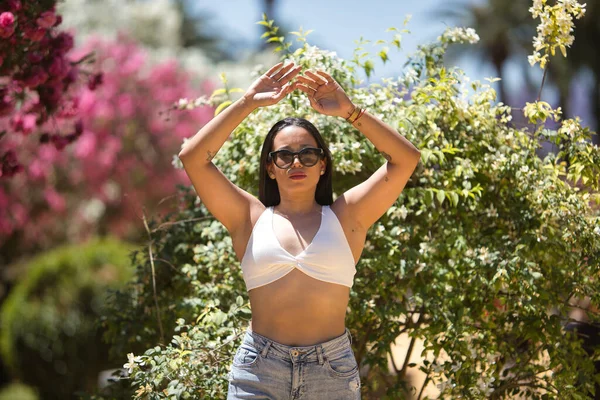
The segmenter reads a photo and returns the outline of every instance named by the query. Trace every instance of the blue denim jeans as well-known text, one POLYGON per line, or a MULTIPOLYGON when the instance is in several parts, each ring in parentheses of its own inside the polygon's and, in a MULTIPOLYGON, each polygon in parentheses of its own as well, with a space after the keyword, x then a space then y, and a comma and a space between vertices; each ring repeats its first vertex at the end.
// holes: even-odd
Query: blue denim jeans
POLYGON ((360 399, 360 380, 358 366, 351 347, 352 337, 348 328, 343 335, 317 345, 295 347, 282 344, 269 339, 254 332, 249 327, 245 333, 242 343, 234 356, 229 375, 228 395, 227 399, 294 399, 311 400, 360 399))

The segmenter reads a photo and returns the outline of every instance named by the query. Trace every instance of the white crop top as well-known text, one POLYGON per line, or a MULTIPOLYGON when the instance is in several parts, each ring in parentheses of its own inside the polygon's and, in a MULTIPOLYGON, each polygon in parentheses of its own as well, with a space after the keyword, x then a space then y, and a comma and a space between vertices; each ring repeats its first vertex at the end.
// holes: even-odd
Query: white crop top
POLYGON ((273 207, 269 207, 262 213, 254 226, 241 263, 242 272, 247 287, 247 291, 273 282, 281 278, 296 268, 316 279, 351 287, 356 270, 353 254, 347 241, 342 227, 335 213, 327 206, 322 206, 321 213, 321 224, 311 243, 299 255, 294 256, 284 249, 280 244, 274 233, 273 226, 273 207))

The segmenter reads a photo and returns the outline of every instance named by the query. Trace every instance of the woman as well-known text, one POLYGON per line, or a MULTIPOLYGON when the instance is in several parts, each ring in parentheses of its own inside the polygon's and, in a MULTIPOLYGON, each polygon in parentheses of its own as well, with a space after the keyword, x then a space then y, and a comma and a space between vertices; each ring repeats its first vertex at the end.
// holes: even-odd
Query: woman
POLYGON ((179 156, 199 196, 210 212, 226 227, 232 238, 234 250, 241 264, 252 308, 252 321, 234 358, 230 374, 228 398, 311 399, 345 399, 360 398, 358 367, 351 348, 351 335, 345 324, 345 315, 356 266, 363 249, 368 229, 397 199, 420 159, 420 152, 408 141, 382 121, 354 105, 337 82, 324 71, 299 73, 302 67, 280 62, 256 80, 243 96, 205 125, 186 145, 179 156), (254 109, 278 103, 296 88, 306 94, 314 110, 325 115, 345 118, 371 141, 386 159, 386 163, 364 182, 347 191, 333 202, 331 155, 317 129, 305 119, 288 118, 275 124, 266 137, 261 154, 259 200, 232 183, 210 162, 230 134, 254 109))

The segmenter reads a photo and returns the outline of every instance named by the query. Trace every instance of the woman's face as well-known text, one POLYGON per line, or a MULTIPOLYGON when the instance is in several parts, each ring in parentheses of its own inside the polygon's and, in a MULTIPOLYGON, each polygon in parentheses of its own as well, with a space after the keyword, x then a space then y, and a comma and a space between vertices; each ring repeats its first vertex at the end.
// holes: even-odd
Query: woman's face
MULTIPOLYGON (((276 179, 279 189, 284 188, 293 190, 316 186, 322 174, 321 171, 325 172, 326 158, 324 157, 318 161, 315 165, 309 167, 301 164, 297 155, 293 160, 292 164, 282 169, 275 165, 273 160, 267 167, 269 178, 276 179)), ((298 152, 307 147, 315 148, 319 148, 316 140, 307 130, 301 127, 291 125, 285 127, 276 134, 274 139, 272 151, 283 150, 288 150, 292 152, 298 152)))

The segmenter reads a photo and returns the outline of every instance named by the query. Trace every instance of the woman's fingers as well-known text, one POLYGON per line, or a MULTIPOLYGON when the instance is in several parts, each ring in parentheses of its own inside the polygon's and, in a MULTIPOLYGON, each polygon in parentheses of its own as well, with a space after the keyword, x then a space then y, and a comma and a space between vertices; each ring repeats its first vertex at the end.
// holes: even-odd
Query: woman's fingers
POLYGON ((293 90, 293 85, 291 84, 287 84, 289 85, 284 86, 273 98, 278 102, 282 99, 293 90))
POLYGON ((267 76, 268 76, 276 81, 279 81, 294 65, 294 63, 289 63, 281 68, 281 69, 273 74, 267 74, 267 76))
POLYGON ((319 84, 314 80, 305 76, 301 75, 297 77, 297 79, 298 81, 316 91, 318 88, 319 84))
POLYGON ((326 82, 327 83, 332 83, 336 82, 329 74, 324 71, 320 70, 317 70, 317 72, 326 82))
POLYGON ((327 83, 329 81, 323 77, 311 71, 306 71, 305 74, 309 76, 314 81, 319 85, 323 85, 327 83))
POLYGON ((296 66, 296 67, 292 69, 286 74, 277 81, 282 85, 286 84, 297 75, 300 71, 302 67, 303 66, 296 66))
POLYGON ((276 73, 276 71, 280 69, 283 64, 283 62, 279 62, 281 63, 278 63, 269 69, 265 74, 266 76, 270 77, 276 73))
MULTIPOLYGON (((313 97, 316 92, 316 89, 314 89, 311 87, 305 84, 301 83, 296 83, 295 86, 298 90, 299 89, 309 95, 309 97, 313 97)), ((299 76, 298 80, 300 78, 299 76)))

